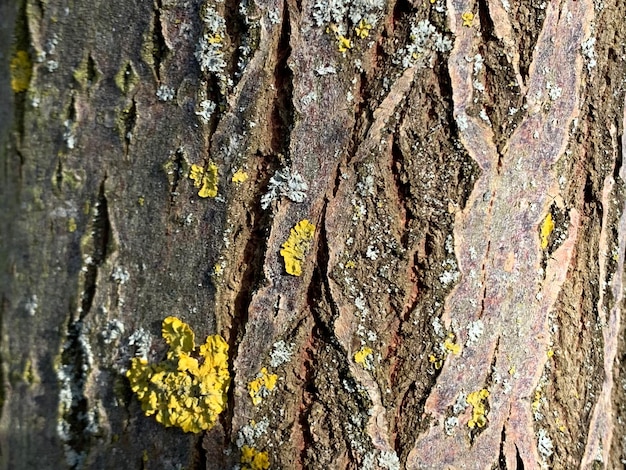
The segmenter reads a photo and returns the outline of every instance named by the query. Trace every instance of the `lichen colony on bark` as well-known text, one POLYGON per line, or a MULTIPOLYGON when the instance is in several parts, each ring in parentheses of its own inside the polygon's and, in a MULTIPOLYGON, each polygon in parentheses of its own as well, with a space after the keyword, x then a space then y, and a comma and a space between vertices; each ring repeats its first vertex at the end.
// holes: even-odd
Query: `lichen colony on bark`
POLYGON ((555 0, 534 4, 507 1, 215 0, 92 3, 26 0, 17 6, 0 6, 8 21, 0 48, 5 73, 0 74, 1 134, 0 290, 2 389, 0 458, 3 468, 357 468, 361 469, 484 468, 618 468, 626 451, 622 308, 626 232, 624 148, 624 5, 612 1, 555 0), (193 334, 208 341, 196 349, 193 334))

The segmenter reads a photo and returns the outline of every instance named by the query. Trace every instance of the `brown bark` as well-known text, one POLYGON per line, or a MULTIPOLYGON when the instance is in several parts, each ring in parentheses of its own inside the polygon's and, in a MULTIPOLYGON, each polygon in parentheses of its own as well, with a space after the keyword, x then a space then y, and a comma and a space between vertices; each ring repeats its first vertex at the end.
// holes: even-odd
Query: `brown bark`
POLYGON ((326 1, 189 2, 26 2, 1 6, 0 138, 2 145, 0 261, 2 400, 0 447, 2 468, 230 468, 241 463, 243 445, 268 453, 272 468, 420 469, 425 468, 620 468, 626 455, 622 309, 626 232, 624 148, 624 7, 621 3, 566 0, 534 4, 500 1, 346 2, 331 12, 326 1), (198 339, 217 332, 229 342, 231 377, 227 408, 214 428, 197 435, 165 427, 143 414, 125 376, 132 357, 144 352, 150 361, 160 361, 166 349, 160 334, 162 320, 173 314, 193 327, 198 339), (303 218, 317 226, 298 276, 288 274, 280 252, 292 229, 303 218), (210 166, 218 166, 217 197, 202 197, 190 176, 191 165, 210 166), (279 378, 256 405, 248 388, 263 368, 279 378), (307 188, 276 187, 277 173, 301 176, 307 188), (232 181, 237 171, 247 174, 245 182, 232 181))

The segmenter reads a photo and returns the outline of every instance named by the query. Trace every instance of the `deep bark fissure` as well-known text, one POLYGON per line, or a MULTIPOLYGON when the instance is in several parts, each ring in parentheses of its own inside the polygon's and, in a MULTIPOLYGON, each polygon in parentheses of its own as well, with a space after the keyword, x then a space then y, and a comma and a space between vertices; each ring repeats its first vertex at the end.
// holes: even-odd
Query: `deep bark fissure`
POLYGON ((283 1, 283 9, 281 29, 276 51, 276 64, 273 71, 273 79, 276 92, 271 113, 272 124, 270 128, 272 132, 271 139, 271 148, 278 154, 289 156, 290 145, 291 141, 291 130, 294 124, 295 112, 293 104, 293 72, 288 64, 288 60, 291 55, 291 47, 290 43, 291 31, 290 15, 288 1, 283 1))
POLYGON ((163 28, 161 16, 163 9, 162 0, 154 0, 153 12, 151 56, 153 61, 153 66, 157 82, 161 82, 161 65, 166 59, 167 55, 169 52, 163 33, 163 28))

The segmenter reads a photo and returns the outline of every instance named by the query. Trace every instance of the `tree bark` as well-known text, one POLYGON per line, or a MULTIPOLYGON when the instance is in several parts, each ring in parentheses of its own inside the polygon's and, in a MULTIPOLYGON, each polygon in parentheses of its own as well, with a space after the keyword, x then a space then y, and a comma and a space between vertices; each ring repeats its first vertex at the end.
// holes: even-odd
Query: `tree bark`
POLYGON ((621 468, 626 457, 623 300, 626 233, 624 146, 624 4, 615 1, 555 0, 544 3, 454 0, 368 2, 315 0, 100 2, 26 1, 0 4, 1 240, 1 392, 0 445, 2 468, 267 468, 244 460, 246 449, 266 453, 273 468, 406 469, 621 468), (164 425, 144 413, 125 376, 133 357, 144 355, 152 364, 166 356, 160 323, 172 315, 192 326, 197 338, 220 333, 229 345, 230 384, 227 407, 214 427, 197 435, 164 425), (298 275, 291 274, 283 252, 292 232, 298 241, 298 275), (316 227, 308 246, 292 229, 304 219, 316 227), (277 382, 252 399, 251 382, 276 374, 277 382))

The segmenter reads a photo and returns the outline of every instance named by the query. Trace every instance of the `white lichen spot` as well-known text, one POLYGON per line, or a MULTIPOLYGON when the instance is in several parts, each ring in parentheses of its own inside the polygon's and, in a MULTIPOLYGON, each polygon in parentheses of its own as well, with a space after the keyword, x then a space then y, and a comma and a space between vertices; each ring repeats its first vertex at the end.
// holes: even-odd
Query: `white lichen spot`
POLYGON ((116 282, 122 285, 123 285, 130 279, 130 275, 126 269, 121 266, 116 266, 113 271, 111 278, 116 282))
POLYGON ((35 315, 39 306, 38 302, 38 298, 37 295, 33 294, 27 299, 25 304, 24 307, 27 313, 31 317, 35 315))
POLYGON ((245 445, 252 447, 254 447, 258 439, 266 433, 269 427, 269 419, 265 417, 258 422, 252 422, 249 424, 243 426, 238 432, 236 442, 237 447, 241 448, 245 445))
POLYGON ((586 65, 589 72, 597 65, 596 58, 596 53, 595 49, 596 37, 590 37, 581 44, 583 56, 587 59, 586 65))
POLYGON ((540 428, 537 433, 538 440, 537 447, 540 454, 545 460, 553 454, 553 444, 545 429, 540 428))
POLYGON ((473 73, 476 75, 480 73, 483 70, 484 66, 484 60, 481 54, 476 54, 472 59, 474 64, 473 65, 473 73))
POLYGON ((118 319, 108 320, 105 330, 101 332, 101 336, 105 344, 110 344, 115 341, 119 339, 123 334, 125 330, 124 324, 118 319))
POLYGON ((289 362, 293 354, 294 344, 292 343, 288 346, 285 341, 280 340, 274 343, 272 352, 270 354, 270 365, 272 368, 276 368, 285 363, 289 362))
POLYGON ((318 67, 315 71, 318 75, 322 76, 332 74, 336 74, 337 72, 335 67, 331 65, 327 65, 329 66, 322 66, 318 67))
POLYGON ((426 19, 425 19, 411 25, 408 44, 404 48, 400 48, 397 53, 400 58, 400 62, 404 68, 416 65, 420 65, 431 64, 436 52, 444 53, 452 50, 452 41, 440 32, 426 19))
POLYGON ((135 347, 135 356, 143 359, 148 361, 148 354, 149 354, 152 342, 152 338, 151 334, 147 331, 140 327, 132 333, 128 340, 128 344, 135 347))
POLYGON ((199 104, 200 110, 195 110, 195 114, 199 116, 204 124, 208 124, 212 115, 216 108, 216 103, 210 100, 201 100, 199 104))
POLYGON ((220 16, 213 7, 207 7, 202 16, 204 27, 203 33, 201 37, 195 52, 195 56, 203 73, 216 75, 222 82, 227 82, 226 78, 222 75, 226 67, 226 62, 224 58, 223 46, 226 35, 226 27, 224 18, 220 16))
POLYGON ((311 91, 304 96, 300 100, 303 106, 303 107, 307 107, 313 102, 317 101, 317 94, 315 91, 311 91))
POLYGON ((466 114, 458 114, 455 119, 458 127, 460 131, 464 131, 468 129, 469 125, 468 121, 467 116, 466 114))
POLYGON ((458 417, 454 416, 452 416, 447 418, 444 422, 444 432, 448 435, 452 435, 454 432, 454 427, 455 429, 458 425, 458 421, 459 423, 458 417))
POLYGON ((71 150, 75 148, 76 141, 76 137, 73 130, 73 122, 69 120, 65 120, 64 123, 65 130, 64 131, 63 138, 67 146, 67 148, 71 150))
POLYGON ((279 24, 280 22, 280 15, 278 9, 268 10, 268 20, 269 18, 271 24, 279 24))
POLYGON ((482 320, 478 320, 469 323, 467 327, 468 337, 467 345, 471 345, 478 341, 481 336, 483 335, 484 331, 484 324, 482 320))
POLYGON ((546 81, 546 88, 548 91, 548 93, 550 100, 554 101, 558 99, 562 94, 562 88, 548 81, 547 83, 546 81))
POLYGON ((157 89, 156 94, 157 98, 161 101, 169 101, 173 99, 175 95, 175 90, 171 87, 169 87, 165 85, 162 85, 157 89))
POLYGON ((367 248, 365 256, 369 259, 371 260, 375 260, 378 258, 379 254, 379 250, 375 249, 372 245, 369 245, 367 248))
POLYGON ((400 462, 396 452, 392 450, 393 451, 382 451, 378 457, 378 463, 380 467, 385 468, 389 470, 400 470, 400 462))
POLYGON ((286 197, 291 201, 300 203, 304 201, 306 197, 306 192, 308 189, 308 185, 303 178, 298 172, 286 168, 278 171, 269 179, 268 192, 261 197, 261 207, 266 210, 272 202, 282 197, 286 197))

